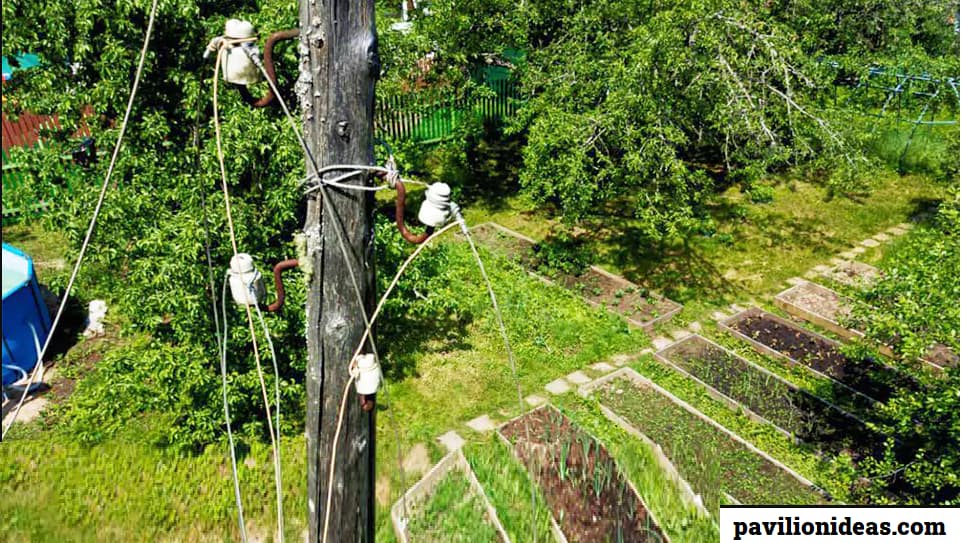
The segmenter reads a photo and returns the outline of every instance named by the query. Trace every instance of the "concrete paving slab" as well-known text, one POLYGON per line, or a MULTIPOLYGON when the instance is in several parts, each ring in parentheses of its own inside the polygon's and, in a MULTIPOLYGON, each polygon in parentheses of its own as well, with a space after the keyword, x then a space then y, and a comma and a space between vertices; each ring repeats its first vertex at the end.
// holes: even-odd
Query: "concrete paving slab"
POLYGON ((593 380, 582 371, 576 371, 567 375, 566 378, 567 380, 575 385, 580 385, 588 383, 593 380))
POLYGON ((653 345, 657 351, 665 348, 670 346, 674 342, 670 339, 662 336, 653 339, 653 345))
POLYGON ((564 379, 557 379, 545 385, 545 390, 551 394, 555 395, 564 394, 570 390, 570 386, 568 382, 564 379))
POLYGON ((616 368, 609 364, 605 362, 600 362, 591 365, 590 367, 592 370, 604 373, 608 373, 614 371, 616 368))
POLYGON ((885 242, 890 240, 891 236, 885 232, 881 232, 873 236, 873 240, 874 239, 881 242, 885 242))
POLYGON ((633 356, 626 354, 616 354, 618 355, 613 355, 610 359, 612 363, 616 365, 617 367, 621 367, 625 365, 632 360, 633 356))
POLYGON ((445 447, 447 451, 451 452, 461 447, 466 442, 456 431, 452 430, 443 434, 437 438, 437 441, 445 447))
POLYGON ((496 425, 488 415, 482 415, 466 423, 469 427, 478 432, 486 432, 495 429, 496 425))
POLYGON ((865 247, 873 248, 871 247, 878 247, 881 243, 875 239, 871 238, 867 238, 859 243, 865 247))
POLYGON ((702 326, 700 322, 696 321, 689 323, 688 327, 687 327, 690 332, 694 333, 698 333, 702 330, 702 326))
POLYGON ((859 255, 860 254, 865 253, 867 249, 863 246, 857 245, 851 249, 852 252, 859 255))
POLYGON ((525 401, 529 406, 534 407, 544 404, 547 402, 546 398, 538 395, 530 395, 525 398, 525 401))

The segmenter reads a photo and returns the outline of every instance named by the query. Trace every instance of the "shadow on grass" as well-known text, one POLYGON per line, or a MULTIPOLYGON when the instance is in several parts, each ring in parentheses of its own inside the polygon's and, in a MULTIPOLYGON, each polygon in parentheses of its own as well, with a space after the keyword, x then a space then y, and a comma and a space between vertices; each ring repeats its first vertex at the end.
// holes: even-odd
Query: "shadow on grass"
POLYGON ((469 350, 473 347, 467 340, 467 329, 473 320, 471 316, 463 313, 445 317, 427 316, 418 318, 394 317, 386 316, 381 322, 400 324, 396 325, 381 326, 377 339, 379 344, 390 345, 390 351, 386 352, 382 364, 383 375, 391 382, 398 382, 411 377, 419 377, 416 366, 418 360, 434 353, 443 353, 460 350, 469 350))

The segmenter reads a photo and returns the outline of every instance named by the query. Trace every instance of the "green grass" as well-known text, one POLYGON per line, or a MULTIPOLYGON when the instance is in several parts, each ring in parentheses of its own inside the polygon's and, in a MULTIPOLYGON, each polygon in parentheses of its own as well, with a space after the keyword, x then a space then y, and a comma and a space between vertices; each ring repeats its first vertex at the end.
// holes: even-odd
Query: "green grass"
MULTIPOLYGON (((144 443, 144 436, 152 434, 163 421, 147 419, 132 421, 122 436, 88 448, 79 444, 69 434, 31 424, 20 428, 16 436, 0 446, 0 491, 4 513, 0 518, 0 541, 184 541, 239 540, 239 535, 227 445, 214 444, 197 456, 180 456, 144 443)), ((270 448, 255 442, 240 459, 240 480, 249 536, 257 534, 269 541, 275 529, 274 487, 270 448)), ((286 512, 286 538, 297 541, 306 524, 305 477, 304 438, 297 437, 284 439, 284 492, 286 512)))
POLYGON ((849 494, 848 466, 840 464, 834 457, 817 457, 815 448, 809 445, 795 443, 769 424, 754 421, 716 400, 700 385, 676 371, 661 364, 648 354, 630 362, 630 367, 698 410, 789 467, 802 476, 818 485, 837 499, 845 499, 849 494))
POLYGON ((533 530, 537 541, 552 541, 550 514, 542 494, 535 488, 535 509, 533 513, 532 492, 533 488, 532 483, 524 467, 517 460, 508 447, 496 435, 491 435, 487 440, 466 445, 464 449, 465 456, 498 514, 505 530, 513 541, 532 541, 533 530))
POLYGON ((565 415, 581 428, 599 441, 613 457, 622 472, 633 484, 639 492, 647 508, 658 522, 664 533, 673 541, 690 541, 697 543, 719 539, 719 530, 713 520, 685 501, 680 487, 660 466, 653 452, 644 444, 619 427, 611 423, 599 409, 596 402, 573 395, 567 395, 558 399, 558 405, 565 415))
MULTIPOLYGON (((686 307, 673 321, 680 323, 700 320, 717 308, 736 302, 769 297, 783 289, 786 279, 801 275, 815 265, 824 264, 837 253, 848 249, 861 240, 898 223, 905 222, 941 195, 941 189, 935 181, 921 176, 899 176, 893 174, 880 176, 870 194, 859 199, 839 197, 828 200, 824 188, 789 175, 771 182, 775 196, 770 204, 752 204, 734 186, 712 198, 708 209, 717 223, 716 232, 708 235, 696 235, 687 243, 668 243, 664 246, 652 246, 635 234, 631 205, 618 203, 605 210, 605 215, 587 220, 581 226, 599 265, 632 281, 660 292, 686 307)), ((492 220, 540 241, 560 224, 552 209, 534 205, 521 196, 512 196, 484 209, 469 209, 466 217, 474 222, 492 220)))
POLYGON ((434 489, 426 504, 415 513, 408 527, 412 541, 483 542, 495 542, 500 540, 498 533, 493 525, 486 521, 486 513, 483 501, 473 490, 468 480, 462 472, 454 470, 446 474, 434 489))
MULTIPOLYGON (((823 397, 834 397, 827 381, 751 351, 749 347, 712 328, 709 312, 732 302, 767 299, 781 290, 785 279, 802 273, 866 237, 907 219, 939 192, 933 183, 921 177, 881 178, 878 189, 860 202, 838 198, 826 202, 822 189, 806 182, 785 180, 775 185, 775 201, 764 205, 749 204, 733 189, 721 193, 712 206, 719 234, 695 239, 688 246, 648 247, 633 238, 633 220, 628 210, 611 213, 607 220, 588 224, 591 248, 599 264, 687 305, 672 326, 699 319, 710 338, 823 397)), ((4 513, 0 518, 0 540, 81 541, 238 539, 226 446, 216 444, 197 456, 179 456, 151 445, 148 436, 168 422, 146 414, 119 436, 90 447, 77 445, 71 437, 38 423, 21 427, 0 449, 0 491, 4 513)), ((420 442, 428 446, 434 461, 443 455, 434 437, 454 428, 470 441, 465 452, 507 529, 517 541, 530 538, 529 481, 522 466, 512 462, 508 448, 467 431, 464 422, 484 413, 507 419, 519 412, 516 388, 478 272, 463 244, 453 250, 453 276, 450 292, 471 317, 465 325, 448 325, 444 314, 394 345, 380 345, 388 365, 394 365, 404 377, 389 384, 403 452, 420 442)), ((513 340, 523 395, 542 392, 542 384, 616 353, 636 352, 649 344, 647 337, 607 311, 591 309, 563 288, 547 286, 507 262, 482 251, 513 340)), ((609 423, 593 405, 569 396, 561 400, 566 413, 604 444, 639 489, 649 507, 675 542, 716 540, 716 528, 686 505, 646 448, 609 423)), ((794 444, 770 426, 754 422, 713 400, 699 385, 645 356, 632 363, 634 368, 836 496, 846 497, 848 479, 834 461, 817 458, 809 447, 794 444)), ((246 513, 253 531, 270 538, 274 521, 270 450, 256 443, 242 457, 254 459, 255 468, 241 467, 246 513)), ((377 475, 380 487, 387 489, 377 505, 378 541, 393 541, 388 509, 404 490, 396 458, 394 434, 383 409, 377 419, 377 475)), ((466 212, 471 224, 491 219, 540 240, 557 224, 548 212, 536 211, 520 197, 512 196, 466 212)), ((31 225, 4 227, 4 238, 34 256, 42 280, 63 281, 70 268, 61 264, 65 239, 31 225)), ((299 538, 306 515, 303 436, 285 438, 285 494, 289 538, 299 538)), ((546 534, 549 512, 537 504, 539 534, 546 534)), ((407 473, 406 486, 414 484, 419 474, 407 473)), ((81 280, 79 297, 88 291, 81 280)))
POLYGON ((717 514, 722 491, 747 504, 816 504, 825 503, 822 498, 781 469, 709 424, 693 415, 652 389, 639 387, 627 380, 617 380, 599 392, 601 402, 659 444, 683 476, 704 499, 709 510, 717 514), (767 480, 767 485, 759 485, 761 477, 767 480))

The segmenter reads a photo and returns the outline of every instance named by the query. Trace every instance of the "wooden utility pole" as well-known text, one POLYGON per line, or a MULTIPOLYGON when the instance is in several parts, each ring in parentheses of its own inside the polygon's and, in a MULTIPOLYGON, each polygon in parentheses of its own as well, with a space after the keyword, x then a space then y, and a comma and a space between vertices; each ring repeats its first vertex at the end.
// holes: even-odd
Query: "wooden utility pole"
MULTIPOLYGON (((335 190, 326 191, 332 207, 325 206, 317 192, 309 199, 305 227, 309 255, 313 264, 308 293, 306 333, 308 346, 306 435, 307 439, 309 542, 321 542, 325 520, 329 466, 341 398, 349 378, 348 363, 365 330, 365 316, 360 310, 353 282, 357 282, 369 316, 374 308, 374 270, 372 264, 374 199, 371 192, 335 190), (344 235, 350 262, 346 262, 338 239, 344 235)), ((300 76, 297 88, 303 113, 305 136, 319 167, 335 164, 371 164, 373 153, 374 84, 379 72, 373 0, 300 0, 300 76)), ((374 540, 374 462, 375 450, 374 411, 362 411, 356 391, 350 390, 337 447, 328 538, 331 543, 349 543, 374 540)), ((351 183, 369 183, 369 175, 354 177, 351 183)), ((308 175, 314 173, 309 162, 308 175)))

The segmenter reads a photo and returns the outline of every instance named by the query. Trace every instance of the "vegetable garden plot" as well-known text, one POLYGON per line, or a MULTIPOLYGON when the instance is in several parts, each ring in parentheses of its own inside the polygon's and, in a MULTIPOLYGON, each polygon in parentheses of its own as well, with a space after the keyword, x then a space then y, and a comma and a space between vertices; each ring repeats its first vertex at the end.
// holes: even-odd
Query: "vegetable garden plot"
POLYGON ((706 507, 718 515, 718 504, 728 495, 737 502, 747 504, 781 504, 794 505, 827 503, 826 496, 813 484, 692 407, 633 371, 624 368, 593 385, 601 403, 625 423, 637 429, 658 444, 695 491, 702 495, 706 507))
MULTIPOLYGON (((776 305, 790 314, 810 322, 847 339, 856 339, 864 337, 862 330, 849 328, 844 324, 851 314, 852 300, 830 289, 808 281, 805 281, 782 292, 775 297, 776 305)), ((959 364, 959 358, 951 349, 944 345, 936 345, 920 359, 934 369, 941 369, 959 364)), ((893 358, 894 354, 892 347, 880 344, 877 349, 883 355, 893 358)))
POLYGON ((853 301, 839 294, 832 290, 808 281, 804 281, 778 294, 774 300, 775 304, 792 315, 801 318, 843 337, 849 339, 862 337, 864 335, 861 331, 848 328, 843 324, 850 316, 853 301))
POLYGON ((728 404, 748 410, 780 430, 804 442, 815 445, 825 452, 836 453, 846 450, 858 458, 878 452, 882 438, 868 428, 864 422, 840 408, 814 396, 776 375, 700 336, 693 335, 656 353, 656 357, 710 389, 711 393, 728 404))
POLYGON ((509 538, 460 449, 446 456, 421 480, 406 492, 405 496, 397 501, 391 509, 391 517, 397 538, 403 543, 410 541, 495 542, 510 542, 509 538), (412 515, 406 521, 406 515, 412 515))
POLYGON ((577 427, 564 415, 553 407, 543 406, 505 424, 498 431, 511 443, 513 450, 534 477, 565 536, 570 541, 617 541, 668 542, 657 521, 649 511, 637 491, 621 471, 613 459, 597 440, 577 427))
POLYGON ((856 392, 874 400, 885 402, 899 388, 915 388, 919 386, 915 380, 883 364, 871 357, 861 360, 849 359, 840 349, 840 343, 809 331, 777 316, 757 308, 752 308, 718 323, 721 327, 738 337, 747 340, 759 351, 765 354, 778 356, 803 365, 820 374, 831 377, 856 392))
MULTIPOLYGON (((633 324, 643 328, 650 328, 655 324, 670 319, 682 309, 682 305, 595 266, 589 266, 586 271, 577 275, 558 272, 552 277, 552 281, 574 292, 594 306, 602 306, 620 315, 633 324)), ((531 273, 545 280, 537 271, 537 242, 495 223, 485 223, 473 228, 473 236, 480 243, 520 265, 531 273)))

